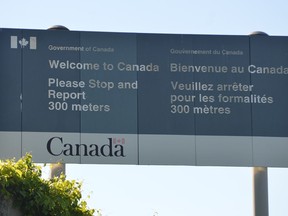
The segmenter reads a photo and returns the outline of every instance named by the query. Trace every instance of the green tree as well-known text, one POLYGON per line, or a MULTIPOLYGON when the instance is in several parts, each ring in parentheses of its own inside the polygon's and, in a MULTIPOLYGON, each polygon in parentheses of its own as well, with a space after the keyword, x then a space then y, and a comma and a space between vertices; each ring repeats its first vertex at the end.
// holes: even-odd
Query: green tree
POLYGON ((96 210, 87 208, 87 202, 82 199, 81 190, 82 184, 74 180, 66 180, 64 175, 48 180, 41 178, 42 172, 41 167, 36 165, 32 161, 32 156, 29 153, 18 161, 10 160, 0 161, 0 196, 6 199, 10 199, 13 201, 13 205, 21 210, 25 216, 60 216, 92 216, 96 210))

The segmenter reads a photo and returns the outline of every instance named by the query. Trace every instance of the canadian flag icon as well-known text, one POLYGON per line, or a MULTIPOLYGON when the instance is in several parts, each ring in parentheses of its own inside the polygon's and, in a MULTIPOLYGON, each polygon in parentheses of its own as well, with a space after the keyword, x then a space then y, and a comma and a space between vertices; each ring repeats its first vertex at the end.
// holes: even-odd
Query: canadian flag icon
POLYGON ((113 144, 125 144, 125 138, 113 138, 113 144))
POLYGON ((27 40, 27 39, 23 37, 24 38, 18 38, 18 36, 11 36, 10 39, 10 48, 15 49, 17 49, 19 45, 21 49, 22 48, 26 48, 24 47, 29 46, 29 49, 34 50, 38 49, 37 48, 37 38, 35 37, 29 37, 29 40, 27 40))

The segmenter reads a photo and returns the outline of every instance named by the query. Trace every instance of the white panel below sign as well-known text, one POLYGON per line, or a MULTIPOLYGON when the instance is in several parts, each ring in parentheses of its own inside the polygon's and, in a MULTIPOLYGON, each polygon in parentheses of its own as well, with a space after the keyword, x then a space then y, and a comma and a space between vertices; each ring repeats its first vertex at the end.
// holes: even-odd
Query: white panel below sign
POLYGON ((228 136, 196 136, 196 140, 197 146, 196 145, 197 157, 197 165, 202 166, 253 166, 252 145, 252 137, 228 136))
POLYGON ((48 132, 23 132, 22 137, 22 143, 23 147, 22 150, 22 154, 25 155, 25 153, 31 153, 33 156, 33 161, 36 161, 38 163, 48 163, 50 162, 55 163, 59 162, 68 163, 80 163, 80 157, 74 144, 80 144, 80 133, 70 133, 48 132))
POLYGON ((81 133, 81 143, 87 147, 81 149, 86 151, 83 151, 81 155, 81 163, 88 164, 138 164, 138 151, 137 138, 137 134, 108 134, 86 133, 81 133))
POLYGON ((139 135, 139 164, 142 165, 196 165, 195 148, 195 136, 191 135, 139 135))
MULTIPOLYGON (((46 132, 23 132, 23 141, 22 139, 23 147, 22 154, 31 153, 33 156, 33 161, 40 163, 61 162, 65 163, 106 164, 138 164, 138 154, 137 135, 123 134, 110 134, 80 133, 68 133, 46 132)), ((21 143, 19 139, 19 143, 21 143)))
POLYGON ((288 138, 286 137, 253 137, 253 142, 254 162, 254 166, 276 167, 288 167, 288 138))
POLYGON ((0 132, 0 150, 1 148, 0 154, 0 158, 1 160, 15 158, 15 159, 19 159, 21 156, 21 132, 0 132))

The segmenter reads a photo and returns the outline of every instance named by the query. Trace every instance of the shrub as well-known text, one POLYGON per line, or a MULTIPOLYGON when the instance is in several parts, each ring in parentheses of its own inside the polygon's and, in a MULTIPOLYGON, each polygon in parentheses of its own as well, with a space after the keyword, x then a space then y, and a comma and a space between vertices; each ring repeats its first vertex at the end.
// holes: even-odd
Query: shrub
POLYGON ((32 156, 29 153, 18 161, 10 160, 0 161, 0 194, 3 198, 12 200, 15 207, 19 208, 22 213, 26 216, 60 216, 92 216, 96 210, 93 209, 88 209, 86 201, 82 200, 81 190, 82 184, 73 180, 66 180, 64 175, 48 180, 41 178, 42 172, 40 166, 35 165, 32 161, 32 156))

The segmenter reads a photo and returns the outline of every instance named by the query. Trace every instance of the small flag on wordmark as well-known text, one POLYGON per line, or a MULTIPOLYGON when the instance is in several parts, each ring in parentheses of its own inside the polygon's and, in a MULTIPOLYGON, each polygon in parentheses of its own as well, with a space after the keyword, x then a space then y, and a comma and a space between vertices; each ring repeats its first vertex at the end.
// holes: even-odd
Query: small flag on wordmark
POLYGON ((113 138, 113 144, 125 144, 125 138, 113 138))

